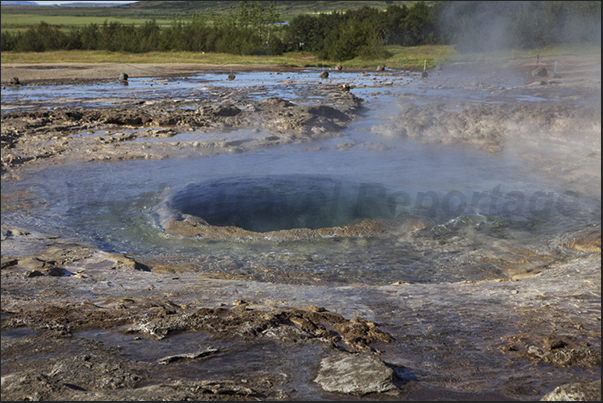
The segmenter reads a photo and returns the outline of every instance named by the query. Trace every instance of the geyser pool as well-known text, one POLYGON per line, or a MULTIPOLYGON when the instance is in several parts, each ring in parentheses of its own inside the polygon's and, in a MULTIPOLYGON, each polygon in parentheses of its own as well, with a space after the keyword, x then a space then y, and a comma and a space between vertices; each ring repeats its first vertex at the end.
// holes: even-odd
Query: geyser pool
MULTIPOLYGON (((19 181, 3 177, 3 226, 35 230, 88 244, 105 251, 126 254, 150 266, 183 268, 214 276, 281 283, 310 282, 339 282, 365 284, 388 284, 401 281, 433 283, 506 277, 525 271, 544 270, 550 263, 572 258, 574 252, 565 248, 566 241, 585 231, 600 230, 600 186, 591 180, 561 181, 558 172, 575 172, 573 163, 559 162, 543 170, 539 159, 523 160, 513 148, 493 154, 469 147, 412 141, 385 128, 403 126, 397 105, 429 103, 433 98, 462 115, 464 102, 531 102, 537 99, 517 99, 524 91, 495 94, 480 90, 434 88, 426 82, 402 86, 377 88, 371 85, 354 89, 354 93, 368 100, 366 115, 340 132, 340 136, 248 150, 244 152, 185 158, 132 160, 32 166, 20 173, 19 181)), ((184 107, 185 98, 193 104, 210 93, 199 89, 200 79, 169 81, 151 94, 142 82, 132 81, 129 87, 118 89, 154 101, 166 96, 181 99, 174 107, 184 107)), ((250 99, 277 96, 297 102, 314 102, 314 85, 282 85, 278 82, 249 93, 250 99)), ((223 134, 191 131, 160 141, 171 148, 223 134)), ((233 83, 220 78, 220 86, 246 86, 243 73, 233 83)), ((34 107, 65 105, 61 99, 36 103, 34 107)), ((539 109, 523 108, 520 113, 541 117, 539 109)), ((529 137, 533 148, 543 144, 542 137, 529 137)), ((31 108, 32 96, 22 100, 18 107, 31 108)), ((560 147, 576 140, 574 135, 563 137, 560 147)), ((115 86, 102 86, 103 93, 115 91, 115 86)), ((127 141, 115 145, 116 151, 128 146, 127 141)), ((89 101, 83 98, 75 101, 78 107, 89 101)))
MULTIPOLYGON (((393 149, 385 151, 359 150, 303 149, 296 145, 283 146, 239 154, 224 154, 203 158, 101 162, 34 167, 19 181, 3 180, 3 224, 58 235, 67 242, 76 239, 108 252, 126 254, 149 266, 184 268, 208 275, 281 283, 340 282, 366 284, 389 284, 400 281, 432 283, 499 278, 525 270, 539 270, 557 259, 564 259, 564 241, 600 222, 600 202, 581 193, 573 209, 569 204, 574 198, 560 198, 567 188, 544 179, 528 166, 518 164, 502 155, 492 156, 470 150, 405 142, 391 143, 393 149), (272 181, 272 197, 297 201, 278 194, 305 190, 328 212, 333 211, 329 201, 341 186, 338 209, 354 213, 363 184, 362 207, 375 206, 389 214, 394 203, 393 218, 366 218, 370 209, 363 209, 362 218, 350 218, 358 224, 315 229, 301 228, 259 233, 237 227, 203 224, 210 209, 194 215, 195 210, 176 210, 173 203, 178 195, 183 198, 178 208, 186 208, 187 192, 201 191, 213 182, 226 195, 235 195, 234 179, 252 174, 260 184, 268 178, 288 178, 287 184, 272 181), (552 209, 531 213, 529 200, 540 191, 554 194, 552 209), (506 218, 505 209, 517 211, 512 196, 516 191, 525 194, 524 214, 506 218), (474 194, 491 193, 496 189, 501 193, 495 208, 491 209, 492 198, 481 198, 476 212, 472 207, 474 194), (456 207, 461 192, 466 196, 467 206, 459 215, 456 207), (423 194, 438 195, 437 210, 423 194), (406 191, 411 200, 397 196, 406 191), (11 205, 28 210, 11 210, 11 205), (179 231, 165 232, 166 226, 179 231)), ((367 132, 347 130, 350 140, 363 138, 367 132)), ((241 180, 241 188, 253 189, 252 182, 241 180)), ((237 196, 227 200, 236 206, 237 196)))
MULTIPOLYGON (((182 224, 175 229, 174 222, 188 223, 191 227, 206 228, 210 226, 225 227, 234 227, 255 233, 263 233, 296 229, 307 229, 314 230, 352 225, 363 219, 391 219, 395 217, 396 211, 389 206, 383 185, 375 183, 357 182, 334 176, 293 174, 294 175, 282 175, 244 176, 208 180, 197 183, 191 183, 177 189, 168 191, 163 201, 153 209, 156 222, 168 232, 183 235, 182 224)), ((200 233, 193 231, 194 235, 209 235, 208 231, 200 233)))

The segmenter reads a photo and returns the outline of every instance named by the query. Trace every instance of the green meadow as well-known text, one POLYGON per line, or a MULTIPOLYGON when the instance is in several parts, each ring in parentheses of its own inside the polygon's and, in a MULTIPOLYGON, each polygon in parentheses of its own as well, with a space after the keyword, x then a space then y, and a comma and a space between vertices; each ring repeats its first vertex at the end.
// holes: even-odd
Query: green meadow
MULTIPOLYGON (((55 25, 65 29, 76 27, 81 27, 92 24, 102 25, 106 20, 108 23, 113 22, 119 22, 125 24, 139 26, 150 20, 141 18, 115 17, 91 16, 83 16, 47 15, 34 14, 2 13, 1 20, 1 30, 10 32, 26 30, 32 26, 36 25, 43 21, 51 25, 55 25)), ((156 19, 157 24, 161 26, 168 26, 172 24, 173 20, 165 19, 156 19)))
MULTIPOLYGON (((334 67, 338 62, 320 60, 315 55, 305 52, 291 52, 276 56, 249 56, 220 53, 185 52, 158 52, 132 53, 114 52, 101 50, 95 51, 73 50, 69 51, 23 52, 1 52, 1 63, 129 63, 197 63, 219 65, 239 64, 258 65, 272 65, 296 67, 334 67)), ((446 62, 455 53, 451 46, 426 46, 412 48, 392 47, 388 49, 393 56, 379 61, 365 61, 357 59, 340 62, 344 68, 367 68, 385 65, 391 68, 416 69, 422 69, 426 59, 428 68, 446 62)))
MULTIPOLYGON (((172 52, 125 53, 100 50, 94 51, 73 50, 69 51, 25 52, 1 52, 0 57, 1 63, 21 63, 25 64, 46 63, 196 63, 226 66, 233 64, 289 66, 293 67, 334 67, 338 62, 321 60, 314 55, 307 52, 290 52, 277 56, 249 56, 220 53, 185 52, 184 51, 172 52)), ((484 63, 534 58, 536 54, 536 50, 512 50, 488 53, 462 54, 457 53, 452 46, 438 45, 425 45, 414 47, 389 46, 387 50, 391 56, 382 60, 369 61, 357 59, 340 62, 344 68, 370 68, 382 65, 393 68, 421 70, 426 62, 427 69, 435 66, 457 61, 484 63)), ((600 54, 602 49, 596 46, 578 47, 568 47, 552 46, 537 50, 540 57, 551 57, 569 55, 600 54)))
POLYGON ((69 51, 50 51, 37 53, 31 52, 1 52, 1 63, 134 63, 199 63, 220 65, 239 64, 278 65, 297 67, 313 66, 319 63, 314 55, 301 53, 288 54, 280 56, 244 56, 219 53, 185 52, 160 52, 130 53, 114 52, 102 50, 94 51, 73 50, 69 51))

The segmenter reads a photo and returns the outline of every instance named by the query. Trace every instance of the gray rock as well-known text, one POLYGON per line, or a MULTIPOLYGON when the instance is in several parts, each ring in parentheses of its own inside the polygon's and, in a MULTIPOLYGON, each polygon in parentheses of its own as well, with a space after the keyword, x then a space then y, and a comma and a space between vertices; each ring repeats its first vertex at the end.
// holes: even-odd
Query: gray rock
POLYGON ((335 68, 335 70, 340 71, 344 68, 342 66, 341 64, 337 64, 335 68))
POLYGON ((266 98, 259 101, 258 108, 263 109, 270 108, 268 109, 281 108, 286 108, 296 106, 291 102, 282 98, 274 97, 266 98))
POLYGON ((601 350, 593 348, 574 348, 570 349, 564 349, 553 353, 550 363, 558 367, 570 367, 574 366, 587 367, 600 367, 601 363, 601 350))
POLYGON ((218 116, 234 116, 238 115, 241 111, 242 110, 233 105, 229 104, 219 105, 215 110, 215 114, 218 116))
POLYGON ((385 71, 385 66, 378 66, 376 69, 376 71, 385 71))
POLYGON ((532 77, 545 77, 549 74, 548 73, 545 67, 538 67, 532 71, 532 77))
POLYGON ((14 229, 10 229, 6 232, 6 236, 9 237, 17 237, 26 236, 30 234, 28 231, 24 230, 15 229, 13 228, 14 229))
POLYGON ((423 71, 422 73, 421 71, 421 78, 427 78, 428 76, 428 75, 427 71, 423 71))
POLYGON ((233 81, 236 77, 235 75, 231 73, 232 74, 229 74, 227 79, 230 81, 233 81))
POLYGON ((198 115, 205 116, 213 116, 214 112, 214 108, 212 106, 208 106, 204 105, 206 106, 201 106, 194 112, 198 115))
POLYGON ((209 356, 214 354, 218 352, 218 349, 210 348, 193 353, 180 354, 169 356, 162 358, 157 361, 160 364, 166 365, 180 360, 187 359, 195 359, 209 356))
POLYGON ((319 76, 319 78, 324 79, 328 78, 329 77, 329 73, 327 71, 323 71, 319 76))
POLYGON ((553 335, 551 335, 544 340, 544 348, 550 351, 557 349, 563 348, 568 345, 565 341, 560 338, 553 335))
POLYGON ((196 114, 203 116, 210 117, 220 116, 225 117, 230 116, 234 116, 238 115, 242 110, 231 104, 222 104, 224 105, 204 106, 199 107, 196 111, 196 114))
POLYGON ((541 348, 534 346, 530 346, 527 353, 542 360, 543 361, 556 367, 595 367, 600 366, 601 360, 601 351, 597 349, 587 348, 577 348, 563 349, 553 352, 548 352, 541 348))
POLYGON ((588 382, 582 382, 562 385, 556 388, 544 396, 540 401, 601 401, 601 380, 588 382))
POLYGON ((122 81, 127 81, 129 76, 125 73, 121 73, 119 77, 119 80, 122 81))
POLYGON ((396 387, 393 382, 395 372, 376 356, 367 355, 343 353, 325 358, 321 362, 321 366, 318 375, 314 381, 320 385, 326 392, 337 392, 349 394, 360 395, 371 393, 381 393, 396 389, 396 387))
POLYGON ((18 264, 18 260, 15 258, 8 257, 2 256, 1 259, 1 269, 3 269, 15 266, 18 264))

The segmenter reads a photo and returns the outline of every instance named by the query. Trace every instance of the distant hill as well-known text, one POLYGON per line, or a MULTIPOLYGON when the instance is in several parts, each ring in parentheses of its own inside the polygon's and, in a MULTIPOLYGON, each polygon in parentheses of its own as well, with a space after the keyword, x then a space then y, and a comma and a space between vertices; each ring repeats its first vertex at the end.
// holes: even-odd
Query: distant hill
MULTIPOLYGON (((195 13, 219 13, 226 12, 233 6, 237 7, 240 1, 139 1, 139 2, 121 6, 120 8, 124 10, 139 10, 143 12, 148 12, 159 11, 183 15, 191 15, 195 13)), ((413 3, 409 1, 275 1, 275 6, 276 10, 279 14, 288 16, 300 14, 339 11, 356 9, 366 6, 385 9, 388 5, 395 4, 401 5, 405 3, 413 3)), ((266 7, 269 1, 261 1, 266 7)), ((254 1, 248 1, 249 4, 254 1)))
MULTIPOLYGON (((77 16, 130 17, 134 18, 179 19, 189 19, 196 14, 222 14, 228 12, 232 6, 238 7, 240 0, 236 1, 141 1, 128 4, 86 3, 64 4, 59 7, 55 6, 20 7, 26 5, 36 6, 35 2, 25 1, 2 1, 3 12, 14 13, 40 14, 51 13, 50 15, 77 16)), ((384 9, 389 5, 394 4, 398 5, 415 3, 411 1, 280 1, 275 1, 276 12, 280 15, 282 21, 286 21, 300 14, 317 13, 358 9, 364 6, 375 8, 384 9)), ((266 7, 270 1, 260 1, 266 7)), ((252 4, 255 0, 251 0, 247 2, 252 4)), ((428 4, 433 2, 427 0, 428 4)))
POLYGON ((20 6, 38 6, 38 4, 32 1, 1 1, 1 5, 20 6))
POLYGON ((66 4, 60 4, 57 6, 62 7, 115 7, 120 5, 122 4, 115 4, 117 3, 98 1, 100 2, 94 2, 91 1, 87 2, 77 2, 66 4))

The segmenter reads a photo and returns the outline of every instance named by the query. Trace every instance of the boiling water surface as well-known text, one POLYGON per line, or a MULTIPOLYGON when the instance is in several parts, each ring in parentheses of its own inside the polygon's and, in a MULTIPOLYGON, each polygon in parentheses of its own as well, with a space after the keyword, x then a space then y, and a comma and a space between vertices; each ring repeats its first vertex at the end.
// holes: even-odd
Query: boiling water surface
MULTIPOLYGON (((600 211, 584 196, 568 192, 531 174, 530 167, 474 151, 400 142, 386 151, 368 151, 360 148, 344 151, 330 149, 312 150, 291 146, 236 155, 220 155, 202 158, 79 164, 50 167, 31 173, 21 182, 2 184, 6 192, 27 190, 44 203, 25 214, 5 213, 2 218, 29 229, 33 225, 40 230, 84 239, 105 250, 134 255, 158 256, 167 262, 195 261, 201 270, 224 271, 228 274, 256 278, 291 275, 324 279, 372 283, 449 281, 480 278, 504 273, 504 266, 479 264, 483 254, 499 255, 505 251, 493 250, 498 243, 521 245, 548 253, 551 243, 560 236, 581 229, 600 218, 600 211), (228 240, 196 239, 167 236, 152 218, 152 209, 164 200, 165 193, 192 183, 245 176, 258 177, 276 174, 285 175, 294 183, 297 175, 327 176, 366 185, 364 194, 351 194, 361 201, 375 198, 394 204, 394 212, 400 217, 418 217, 430 227, 416 233, 408 224, 391 233, 351 238, 342 237, 288 241, 260 238, 240 238, 228 240), (497 193, 501 197, 491 206, 497 193)), ((360 136, 351 129, 349 135, 351 140, 359 140, 360 136)))

